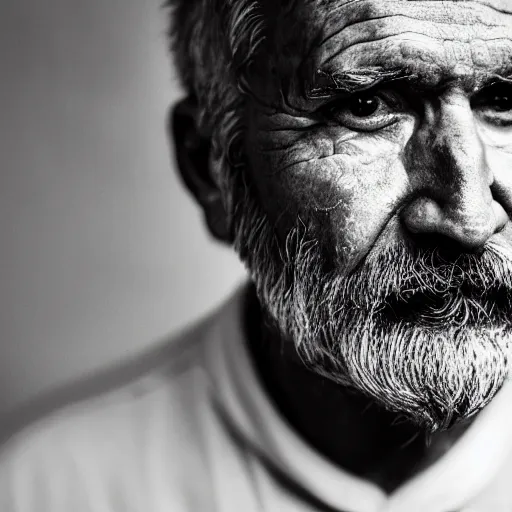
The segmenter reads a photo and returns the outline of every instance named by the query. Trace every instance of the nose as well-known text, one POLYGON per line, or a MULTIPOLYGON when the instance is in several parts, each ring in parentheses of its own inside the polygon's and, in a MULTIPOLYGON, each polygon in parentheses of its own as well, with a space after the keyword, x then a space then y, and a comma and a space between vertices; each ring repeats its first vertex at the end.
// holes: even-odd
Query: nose
POLYGON ((508 220, 508 216, 503 208, 492 196, 493 177, 486 160, 485 146, 479 134, 469 100, 459 97, 446 99, 432 116, 418 130, 410 145, 408 163, 410 167, 411 179, 417 192, 413 201, 403 210, 403 221, 407 229, 416 235, 441 235, 450 239, 468 252, 480 251, 489 238, 504 227, 508 220))

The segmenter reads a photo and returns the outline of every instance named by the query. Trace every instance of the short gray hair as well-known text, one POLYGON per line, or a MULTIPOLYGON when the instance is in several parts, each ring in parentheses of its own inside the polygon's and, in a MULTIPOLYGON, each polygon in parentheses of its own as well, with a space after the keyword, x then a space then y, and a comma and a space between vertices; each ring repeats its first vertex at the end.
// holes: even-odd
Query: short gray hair
POLYGON ((169 35, 178 73, 186 92, 195 98, 198 107, 197 126, 200 132, 212 140, 212 158, 222 162, 221 171, 218 176, 213 176, 223 193, 227 213, 231 218, 234 207, 230 182, 235 168, 243 165, 243 140, 245 132, 243 117, 247 96, 246 74, 265 38, 264 16, 260 0, 167 0, 166 6, 170 8, 170 22, 169 35))

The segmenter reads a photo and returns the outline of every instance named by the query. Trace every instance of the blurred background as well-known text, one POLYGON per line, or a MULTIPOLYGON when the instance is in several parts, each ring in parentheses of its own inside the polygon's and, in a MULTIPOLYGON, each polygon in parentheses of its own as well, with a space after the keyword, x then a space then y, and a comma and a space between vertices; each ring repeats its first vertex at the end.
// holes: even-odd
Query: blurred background
POLYGON ((209 240, 199 210, 182 187, 175 173, 172 149, 168 145, 165 128, 168 107, 182 95, 171 67, 166 38, 166 12, 161 8, 162 0, 1 0, 0 5, 0 148, 1 152, 0 183, 0 415, 40 396, 145 350, 209 310, 223 298, 243 276, 242 268, 231 251, 209 240))

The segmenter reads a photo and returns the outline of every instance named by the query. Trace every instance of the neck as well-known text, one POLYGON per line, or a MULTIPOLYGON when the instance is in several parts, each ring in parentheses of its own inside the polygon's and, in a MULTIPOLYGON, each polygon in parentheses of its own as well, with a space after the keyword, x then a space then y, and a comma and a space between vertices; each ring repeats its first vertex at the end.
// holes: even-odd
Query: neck
POLYGON ((247 304, 246 324, 250 350, 259 376, 265 389, 277 408, 292 427, 302 438, 328 459, 348 472, 372 481, 389 493, 414 475, 434 462, 449 449, 469 425, 462 424, 447 431, 430 434, 412 423, 380 407, 366 397, 314 373, 305 368, 292 353, 293 347, 288 347, 264 321, 255 293, 251 290, 247 304))

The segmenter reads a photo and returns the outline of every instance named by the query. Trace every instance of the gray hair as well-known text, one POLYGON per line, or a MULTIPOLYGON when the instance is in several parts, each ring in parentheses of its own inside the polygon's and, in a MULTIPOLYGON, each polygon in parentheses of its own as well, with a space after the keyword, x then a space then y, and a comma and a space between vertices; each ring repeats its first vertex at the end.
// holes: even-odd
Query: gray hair
POLYGON ((265 39, 264 17, 260 0, 168 0, 166 5, 171 9, 170 39, 179 75, 187 92, 196 99, 198 108, 197 126, 201 133, 211 138, 212 146, 212 159, 219 162, 217 172, 213 177, 223 193, 227 214, 231 216, 233 207, 232 192, 228 183, 230 178, 228 170, 232 171, 243 164, 243 138, 245 131, 243 119, 248 90, 247 73, 265 39))

